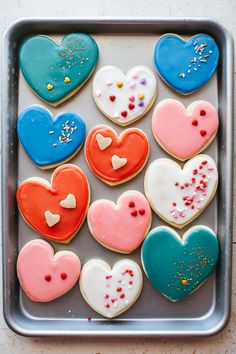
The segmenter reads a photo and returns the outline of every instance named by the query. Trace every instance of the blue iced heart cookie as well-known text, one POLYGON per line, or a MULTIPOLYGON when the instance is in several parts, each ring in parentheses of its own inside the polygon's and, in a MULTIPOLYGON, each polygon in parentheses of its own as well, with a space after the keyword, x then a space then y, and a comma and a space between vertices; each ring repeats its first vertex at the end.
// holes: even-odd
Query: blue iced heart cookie
POLYGON ((72 158, 81 146, 85 138, 86 128, 84 121, 76 114, 71 112, 63 113, 54 118, 46 108, 36 105, 27 107, 19 116, 17 126, 18 136, 23 147, 26 152, 36 165, 44 169, 56 166, 72 158))
POLYGON ((205 34, 200 34, 193 36, 187 43, 183 39, 176 35, 167 34, 161 37, 156 44, 154 51, 154 64, 159 74, 167 84, 177 91, 183 94, 188 94, 200 88, 208 82, 212 77, 217 67, 219 56, 219 50, 217 45, 213 38, 205 34))
POLYGON ((218 242, 215 234, 210 228, 199 225, 191 228, 184 234, 182 241, 178 234, 173 229, 164 226, 158 227, 150 231, 143 244, 142 249, 142 261, 145 272, 153 287, 169 299, 173 301, 178 301, 192 293, 213 271, 216 265, 219 251, 218 246, 218 242))
POLYGON ((98 48, 96 43, 93 38, 88 35, 80 33, 74 33, 65 36, 59 45, 50 38, 46 36, 35 36, 28 39, 21 45, 19 57, 21 70, 25 78, 28 83, 38 96, 55 106, 63 101, 75 92, 88 78, 94 69, 98 59, 98 48))

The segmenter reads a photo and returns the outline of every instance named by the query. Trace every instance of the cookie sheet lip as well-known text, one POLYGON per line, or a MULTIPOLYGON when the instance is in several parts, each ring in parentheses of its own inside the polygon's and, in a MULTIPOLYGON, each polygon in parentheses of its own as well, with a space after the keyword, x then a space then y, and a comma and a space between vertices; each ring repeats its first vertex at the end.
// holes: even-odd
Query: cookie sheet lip
MULTIPOLYGON (((10 29, 5 37, 3 49, 2 108, 3 118, 1 134, 3 165, 2 173, 3 195, 2 205, 3 221, 3 255, 4 263, 3 267, 4 283, 3 293, 4 309, 4 316, 9 326, 15 331, 24 335, 33 336, 98 336, 133 336, 137 337, 148 336, 180 336, 185 338, 191 336, 205 336, 216 334, 226 325, 229 313, 230 283, 231 273, 230 269, 231 226, 230 217, 231 213, 230 200, 232 196, 231 191, 231 171, 232 129, 231 122, 232 76, 231 72, 233 55, 231 38, 224 26, 212 20, 191 18, 179 19, 112 19, 46 18, 18 20, 10 29), (71 313, 65 313, 60 301, 50 304, 50 308, 54 307, 52 316, 44 307, 44 319, 27 316, 24 310, 27 309, 29 314, 36 311, 37 306, 26 307, 28 303, 23 295, 20 302, 15 296, 18 289, 18 284, 9 264, 14 264, 18 242, 23 243, 22 236, 27 229, 19 225, 22 232, 18 234, 15 219, 15 201, 12 194, 17 182, 17 177, 21 180, 27 177, 25 173, 29 170, 29 161, 22 154, 22 150, 17 156, 17 146, 13 129, 13 122, 17 114, 17 104, 25 105, 25 96, 20 95, 19 102, 14 88, 17 84, 17 70, 14 59, 17 49, 12 44, 17 43, 31 31, 37 29, 38 33, 55 33, 59 27, 63 31, 71 32, 77 27, 82 31, 96 33, 95 38, 104 42, 103 52, 105 57, 114 58, 114 62, 122 67, 120 60, 111 55, 110 39, 115 46, 122 44, 122 51, 126 56, 133 55, 133 51, 124 49, 124 43, 130 46, 132 41, 138 44, 141 53, 139 57, 144 62, 146 57, 143 48, 148 48, 152 51, 154 44, 153 38, 168 31, 183 33, 183 29, 189 29, 187 34, 204 30, 213 33, 221 47, 224 54, 221 59, 220 65, 222 76, 218 83, 221 125, 221 133, 217 152, 215 141, 208 151, 212 154, 219 153, 218 158, 221 175, 225 180, 218 192, 218 197, 221 202, 221 206, 217 211, 215 202, 202 216, 200 222, 205 222, 207 215, 210 223, 217 218, 217 222, 220 229, 221 261, 217 269, 217 287, 214 276, 199 290, 199 294, 193 294, 191 301, 193 305, 190 309, 185 302, 177 304, 171 304, 171 311, 164 298, 162 307, 159 311, 155 305, 150 307, 147 312, 138 305, 147 301, 146 292, 142 293, 136 307, 121 315, 123 320, 103 320, 88 308, 83 300, 74 307, 70 306, 71 313), (208 300, 213 305, 208 313, 208 300), (211 292, 214 288, 217 297, 212 297, 211 292), (163 310, 168 314, 168 320, 163 314, 163 310), (86 320, 88 316, 92 317, 91 321, 86 320), (5 73, 9 72, 9 81, 5 73), (71 320, 73 314, 78 315, 71 320), (204 315, 198 319, 199 313, 204 315), (146 317, 150 314, 151 319, 146 317)), ((215 88, 215 78, 204 88, 204 92, 210 93, 209 89, 215 88)), ((73 304, 74 296, 78 292, 75 287, 70 294, 73 304)), ((100 197, 95 187, 92 191, 94 199, 100 197)), ((139 176, 134 180, 135 184, 128 187, 139 187, 139 176)), ((106 194, 108 198, 117 198, 113 188, 112 195, 106 194)), ((142 129, 146 119, 138 121, 142 129)), ((87 232, 86 227, 81 230, 85 238, 87 232)), ((96 245, 96 253, 101 251, 101 246, 96 245)), ((99 186, 107 187, 98 181, 99 186)), ((89 251, 91 243, 86 244, 89 251)), ((123 60, 124 66, 129 60, 123 60)), ((94 110, 93 119, 97 118, 94 110)), ((77 245, 77 240, 70 245, 77 245)), ((30 97, 38 99, 29 93, 30 97)), ((213 100, 215 95, 211 92, 213 100)), ((80 166, 85 167, 85 163, 80 166)))

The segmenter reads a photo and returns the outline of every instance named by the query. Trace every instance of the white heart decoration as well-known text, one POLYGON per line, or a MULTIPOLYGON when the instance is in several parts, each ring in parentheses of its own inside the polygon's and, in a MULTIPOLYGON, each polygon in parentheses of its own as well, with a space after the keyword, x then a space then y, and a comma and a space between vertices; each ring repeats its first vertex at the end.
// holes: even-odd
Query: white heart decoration
POLYGON ((116 123, 123 126, 127 125, 142 117, 151 107, 154 102, 156 95, 157 85, 155 77, 151 70, 144 66, 138 66, 134 67, 125 75, 119 68, 112 66, 104 66, 95 74, 93 82, 93 94, 95 102, 100 110, 109 118, 116 123))
POLYGON ((198 216, 208 205, 214 196, 217 188, 218 180, 218 174, 216 165, 214 161, 210 156, 201 154, 191 159, 185 164, 183 170, 175 161, 165 158, 157 159, 150 164, 146 172, 144 183, 145 193, 154 211, 163 219, 170 224, 178 228, 182 228, 198 216))
POLYGON ((71 194, 68 194, 67 196, 64 200, 60 201, 61 208, 62 207, 67 209, 71 209, 76 208, 76 199, 74 195, 74 194, 69 193, 71 194))
POLYGON ((46 222, 49 227, 52 227, 57 224, 60 220, 60 215, 58 214, 54 214, 49 211, 48 209, 46 212, 45 210, 45 216, 46 222))
POLYGON ((103 151, 104 150, 109 146, 110 146, 112 142, 112 138, 108 137, 104 137, 103 135, 99 133, 99 134, 96 135, 96 139, 100 149, 101 150, 103 151))
POLYGON ((97 260, 91 260, 85 264, 82 270, 80 280, 80 286, 81 292, 85 300, 95 311, 108 318, 112 318, 125 311, 137 300, 142 288, 142 273, 140 268, 137 263, 127 259, 117 262, 113 267, 113 269, 105 262, 99 259, 97 260))
POLYGON ((126 165, 128 161, 127 158, 120 158, 119 156, 115 155, 113 155, 111 159, 113 169, 116 170, 126 165))

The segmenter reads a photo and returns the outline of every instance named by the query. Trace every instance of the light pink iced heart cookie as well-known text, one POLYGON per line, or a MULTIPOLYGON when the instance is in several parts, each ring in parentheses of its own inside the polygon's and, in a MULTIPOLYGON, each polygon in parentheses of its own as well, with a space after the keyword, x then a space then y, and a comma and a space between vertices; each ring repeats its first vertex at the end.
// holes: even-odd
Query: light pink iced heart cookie
POLYGON ((81 292, 85 300, 89 305, 90 307, 103 316, 108 318, 112 318, 127 310, 137 299, 141 291, 143 282, 141 269, 138 264, 131 260, 125 259, 118 262, 111 269, 110 265, 100 259, 94 259, 85 264, 82 270, 80 280, 80 286, 81 292))
POLYGON ((95 239, 105 247, 121 253, 130 253, 138 247, 143 241, 150 227, 152 218, 150 206, 143 194, 137 191, 127 191, 120 196, 116 204, 109 200, 102 199, 96 201, 90 206, 88 214, 88 224, 91 232, 95 239))
POLYGON ((151 107, 156 97, 157 86, 155 77, 151 70, 144 66, 138 66, 134 67, 125 75, 118 67, 110 66, 104 66, 96 72, 93 82, 93 95, 95 102, 104 115, 116 123, 122 126, 130 124, 145 115, 151 107))
POLYGON ((47 302, 57 298, 68 292, 75 284, 80 276, 81 266, 80 260, 76 254, 70 251, 63 251, 57 252, 54 256, 54 250, 48 242, 40 239, 36 239, 27 243, 20 251, 17 262, 17 272, 20 283, 25 293, 32 301, 39 302, 47 302))
POLYGON ((218 180, 218 174, 216 165, 214 161, 210 156, 201 154, 194 157, 187 162, 182 169, 179 164, 172 160, 164 158, 158 159, 152 162, 147 169, 144 182, 145 192, 146 196, 155 212, 163 219, 170 224, 178 228, 182 228, 202 213, 214 196, 217 188, 218 180))
POLYGON ((182 161, 186 160, 199 153, 205 149, 211 142, 214 138, 217 132, 219 123, 218 115, 216 109, 209 102, 203 101, 196 101, 189 105, 187 109, 179 101, 172 99, 165 99, 158 104, 153 112, 152 121, 152 127, 153 133, 157 141, 165 151, 174 157, 182 161))

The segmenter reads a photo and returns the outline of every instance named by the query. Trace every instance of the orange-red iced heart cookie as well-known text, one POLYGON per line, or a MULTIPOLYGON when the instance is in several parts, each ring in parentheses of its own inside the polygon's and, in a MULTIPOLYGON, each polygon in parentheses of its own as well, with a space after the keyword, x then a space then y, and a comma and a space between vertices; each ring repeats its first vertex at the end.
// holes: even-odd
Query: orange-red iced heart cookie
POLYGON ((148 140, 144 132, 138 129, 134 128, 127 129, 122 132, 119 137, 113 129, 105 125, 101 125, 93 128, 88 134, 85 145, 85 154, 89 165, 95 175, 110 185, 120 184, 130 179, 139 173, 144 166, 148 158, 149 152, 149 145, 148 140))
POLYGON ((18 188, 16 195, 18 206, 24 219, 35 231, 49 239, 59 242, 68 243, 80 228, 85 218, 89 204, 90 198, 89 185, 86 176, 80 168, 71 164, 59 166, 54 172, 51 179, 51 184, 42 178, 33 177, 22 182, 18 188))

